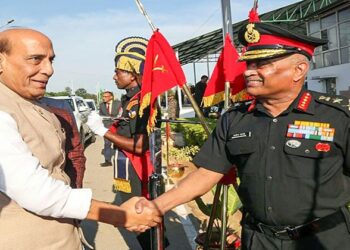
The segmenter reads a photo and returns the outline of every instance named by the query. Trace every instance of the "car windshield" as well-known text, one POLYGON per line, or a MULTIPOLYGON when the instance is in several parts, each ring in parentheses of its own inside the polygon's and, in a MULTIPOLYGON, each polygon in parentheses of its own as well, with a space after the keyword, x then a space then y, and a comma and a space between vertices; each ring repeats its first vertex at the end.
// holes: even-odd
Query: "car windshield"
POLYGON ((86 102, 87 104, 91 110, 95 110, 95 105, 94 107, 93 102, 87 101, 86 102))
POLYGON ((69 104, 71 107, 73 111, 75 111, 75 107, 72 99, 65 99, 69 104))

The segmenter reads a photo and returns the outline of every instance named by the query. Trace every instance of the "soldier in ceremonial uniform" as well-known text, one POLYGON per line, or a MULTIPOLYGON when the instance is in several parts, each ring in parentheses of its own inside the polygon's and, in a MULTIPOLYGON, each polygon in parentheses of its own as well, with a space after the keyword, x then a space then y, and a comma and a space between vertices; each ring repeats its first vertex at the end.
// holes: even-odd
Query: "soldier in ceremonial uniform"
POLYGON ((245 74, 247 93, 256 98, 249 102, 239 103, 226 112, 219 120, 216 128, 195 158, 194 163, 200 168, 179 183, 177 187, 157 198, 153 203, 142 199, 137 203, 136 210, 140 213, 145 206, 156 206, 164 213, 177 205, 188 201, 210 190, 235 164, 240 178, 238 193, 242 201, 244 209, 242 224, 242 249, 330 249, 350 249, 350 215, 346 204, 350 201, 350 100, 340 96, 331 96, 306 90, 303 86, 309 67, 309 63, 315 47, 326 43, 326 41, 292 33, 271 24, 257 22, 242 26, 238 34, 240 42, 247 47, 246 52, 239 58, 247 63, 245 74))
MULTIPOLYGON (((129 37, 122 40, 116 45, 115 68, 115 74, 113 78, 118 88, 126 90, 126 94, 121 97, 121 105, 122 109, 121 116, 108 130, 102 127, 101 118, 93 114, 90 115, 87 123, 95 133, 111 141, 114 145, 115 150, 114 163, 114 187, 123 202, 135 196, 148 196, 148 178, 152 174, 153 168, 150 159, 149 144, 149 140, 147 132, 147 124, 149 116, 149 108, 145 109, 142 117, 139 116, 139 107, 141 83, 146 51, 148 40, 140 37, 129 37)), ((138 235, 137 238, 140 244, 143 249, 151 249, 150 240, 150 230, 138 235)), ((157 118, 160 119, 160 110, 157 118)))

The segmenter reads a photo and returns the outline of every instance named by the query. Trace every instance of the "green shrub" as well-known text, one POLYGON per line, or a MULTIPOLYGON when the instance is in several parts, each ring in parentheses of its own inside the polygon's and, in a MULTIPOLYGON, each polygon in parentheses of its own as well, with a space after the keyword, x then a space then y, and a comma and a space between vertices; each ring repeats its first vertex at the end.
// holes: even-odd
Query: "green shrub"
MULTIPOLYGON (((201 147, 205 141, 208 137, 202 125, 200 124, 178 123, 174 124, 171 124, 171 127, 172 131, 177 132, 181 132, 183 135, 185 142, 187 146, 197 146, 201 147)), ((210 130, 211 131, 215 128, 217 119, 206 119, 208 125, 210 130)), ((199 118, 186 118, 182 119, 178 119, 180 120, 191 121, 199 122, 199 118)))
POLYGON ((199 147, 197 146, 186 146, 181 148, 177 148, 173 146, 171 146, 170 145, 168 154, 169 160, 169 162, 174 163, 187 162, 192 161, 193 156, 199 151, 199 147))

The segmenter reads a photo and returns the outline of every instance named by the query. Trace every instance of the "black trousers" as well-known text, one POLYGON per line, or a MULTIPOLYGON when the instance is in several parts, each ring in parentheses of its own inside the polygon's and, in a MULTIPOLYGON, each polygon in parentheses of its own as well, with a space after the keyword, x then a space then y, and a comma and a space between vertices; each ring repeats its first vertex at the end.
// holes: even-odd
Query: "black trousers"
POLYGON ((249 225, 244 224, 242 227, 242 250, 310 250, 350 250, 350 235, 347 227, 345 222, 339 224, 335 227, 325 231, 323 231, 313 235, 305 237, 299 240, 281 240, 272 236, 267 235, 256 231, 250 228, 249 225))

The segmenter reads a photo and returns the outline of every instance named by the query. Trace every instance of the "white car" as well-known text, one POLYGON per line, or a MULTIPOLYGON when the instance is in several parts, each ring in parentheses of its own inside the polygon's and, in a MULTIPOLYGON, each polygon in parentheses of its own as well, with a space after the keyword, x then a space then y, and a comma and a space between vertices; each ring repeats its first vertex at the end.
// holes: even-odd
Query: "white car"
POLYGON ((91 111, 92 112, 97 113, 98 115, 98 110, 96 105, 95 100, 91 99, 84 99, 85 103, 87 104, 91 111))
POLYGON ((91 111, 89 107, 82 97, 73 95, 71 96, 56 96, 51 98, 67 101, 71 107, 76 121, 79 132, 80 132, 81 140, 85 144, 89 139, 91 143, 95 142, 96 139, 94 134, 91 130, 86 124, 87 120, 87 117, 91 111))

